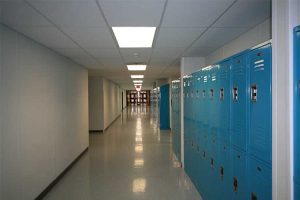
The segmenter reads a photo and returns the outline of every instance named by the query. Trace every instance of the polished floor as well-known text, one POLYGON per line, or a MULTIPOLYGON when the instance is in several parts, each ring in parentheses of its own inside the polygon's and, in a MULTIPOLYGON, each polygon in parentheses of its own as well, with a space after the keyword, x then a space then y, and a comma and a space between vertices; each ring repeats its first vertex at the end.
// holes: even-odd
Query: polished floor
POLYGON ((90 149, 47 195, 44 199, 63 200, 67 199, 78 200, 100 199, 103 200, 201 200, 201 198, 193 185, 173 157, 171 142, 170 131, 160 131, 157 116, 157 110, 153 107, 129 107, 123 111, 122 115, 103 133, 90 135, 90 149))

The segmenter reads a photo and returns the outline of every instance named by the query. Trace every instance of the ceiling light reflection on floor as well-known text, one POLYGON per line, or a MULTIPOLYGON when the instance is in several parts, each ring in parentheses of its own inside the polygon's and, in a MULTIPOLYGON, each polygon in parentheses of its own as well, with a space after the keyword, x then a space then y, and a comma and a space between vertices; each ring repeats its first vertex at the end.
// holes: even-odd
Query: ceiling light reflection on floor
POLYGON ((142 168, 144 165, 144 160, 142 159, 135 159, 134 163, 134 167, 137 168, 142 168))
POLYGON ((146 186, 146 179, 142 178, 136 178, 138 179, 134 179, 133 184, 133 192, 136 193, 141 193, 145 192, 146 186))
POLYGON ((144 139, 140 136, 136 136, 135 141, 138 142, 142 142, 143 140, 144 139))
POLYGON ((138 153, 142 153, 143 151, 143 145, 141 144, 139 144, 135 146, 135 152, 138 153))

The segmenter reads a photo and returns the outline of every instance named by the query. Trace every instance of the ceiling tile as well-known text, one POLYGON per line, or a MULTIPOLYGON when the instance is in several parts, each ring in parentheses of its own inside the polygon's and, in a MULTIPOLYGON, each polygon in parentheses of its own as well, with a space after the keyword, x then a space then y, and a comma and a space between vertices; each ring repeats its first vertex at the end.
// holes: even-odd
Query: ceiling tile
POLYGON ((184 53, 184 56, 189 57, 203 57, 208 55, 213 52, 216 48, 214 47, 203 47, 199 48, 192 48, 188 49, 188 51, 184 53))
POLYGON ((116 48, 116 45, 111 35, 109 30, 106 28, 94 28, 88 27, 90 28, 63 28, 64 32, 65 32, 81 46, 85 48, 116 48))
POLYGON ((165 0, 106 0, 98 0, 108 21, 108 23, 112 26, 158 26, 162 14, 165 0))
POLYGON ((247 31, 247 28, 211 28, 192 46, 195 47, 216 47, 214 48, 220 47, 234 39, 246 31, 247 31))
POLYGON ((38 42, 50 48, 78 48, 78 47, 75 43, 62 33, 55 27, 54 27, 48 26, 50 27, 15 27, 16 30, 20 32, 38 42))
POLYGON ((128 63, 147 63, 151 55, 152 49, 148 48, 146 49, 142 48, 138 48, 132 49, 126 48, 128 49, 121 49, 121 52, 125 62, 128 63))
POLYGON ((154 59, 165 58, 174 60, 175 59, 182 54, 185 49, 186 48, 155 48, 153 52, 152 59, 154 59))
POLYGON ((169 2, 166 11, 162 26, 167 27, 205 27, 210 26, 212 22, 218 18, 221 13, 225 11, 227 7, 231 5, 234 0, 173 0, 169 2))
POLYGON ((18 26, 22 26, 26 27, 31 26, 50 26, 51 24, 37 12, 26 4, 24 1, 19 1, 13 0, 15 1, 0 1, 1 11, 0 22, 12 27, 18 26))
POLYGON ((159 32, 155 46, 156 47, 185 47, 185 48, 189 46, 205 29, 206 28, 161 28, 159 32))
POLYGON ((77 59, 72 59, 76 62, 80 64, 89 69, 95 69, 104 67, 102 65, 102 64, 91 58, 90 59, 82 58, 75 58, 77 59))
POLYGON ((266 19, 271 17, 271 0, 239 0, 233 6, 230 10, 225 13, 226 14, 214 24, 214 27, 246 27, 250 28, 258 24, 266 19))
POLYGON ((85 48, 86 52, 87 51, 96 58, 116 58, 121 59, 120 54, 117 48, 85 48))
POLYGON ((89 59, 92 57, 82 49, 80 48, 55 48, 52 50, 54 50, 59 53, 63 55, 72 59, 89 59))
POLYGON ((72 1, 68 0, 68 1, 64 0, 58 1, 48 0, 29 0, 35 7, 57 25, 61 26, 74 27, 100 27, 98 26, 106 27, 106 24, 97 6, 95 1, 77 1, 79 0, 72 1))

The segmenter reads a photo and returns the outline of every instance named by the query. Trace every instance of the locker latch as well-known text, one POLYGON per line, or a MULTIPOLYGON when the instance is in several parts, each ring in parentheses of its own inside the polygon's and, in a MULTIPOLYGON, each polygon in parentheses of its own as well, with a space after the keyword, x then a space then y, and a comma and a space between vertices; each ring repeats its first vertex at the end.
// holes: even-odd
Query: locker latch
POLYGON ((211 168, 214 168, 214 159, 212 157, 210 163, 211 164, 211 168))
POLYGON ((258 200, 257 196, 255 195, 257 194, 251 193, 251 200, 258 200))
POLYGON ((210 96, 212 100, 214 96, 214 90, 212 89, 210 89, 210 96))
POLYGON ((238 181, 236 177, 234 177, 233 182, 233 186, 234 192, 237 192, 238 190, 238 181))
POLYGON ((220 99, 221 101, 224 100, 224 88, 221 88, 220 91, 220 99))
POLYGON ((205 98, 206 94, 206 92, 207 91, 203 90, 202 93, 203 98, 205 98))
POLYGON ((224 174, 224 167, 222 165, 220 168, 220 175, 222 180, 223 180, 224 174))
POLYGON ((206 153, 207 152, 203 151, 203 158, 206 158, 206 153))
POLYGON ((257 86, 256 85, 252 85, 251 88, 251 100, 252 102, 256 102, 257 100, 257 86))
POLYGON ((238 101, 238 89, 239 88, 235 87, 233 89, 233 101, 238 101))

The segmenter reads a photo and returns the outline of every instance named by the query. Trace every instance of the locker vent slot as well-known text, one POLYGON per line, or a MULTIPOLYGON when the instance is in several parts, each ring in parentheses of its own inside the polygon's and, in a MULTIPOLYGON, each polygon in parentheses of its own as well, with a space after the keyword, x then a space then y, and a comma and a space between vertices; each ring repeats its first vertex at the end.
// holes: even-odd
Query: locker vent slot
POLYGON ((254 64, 254 71, 260 71, 264 70, 265 62, 266 61, 262 59, 262 60, 255 61, 254 64))
POLYGON ((239 88, 235 87, 233 89, 233 93, 232 91, 233 95, 233 101, 238 101, 238 89, 239 88))
POLYGON ((221 88, 220 91, 220 100, 223 101, 224 99, 224 88, 221 88))
POLYGON ((252 85, 251 88, 251 100, 252 102, 256 102, 257 100, 257 86, 256 85, 252 85))

